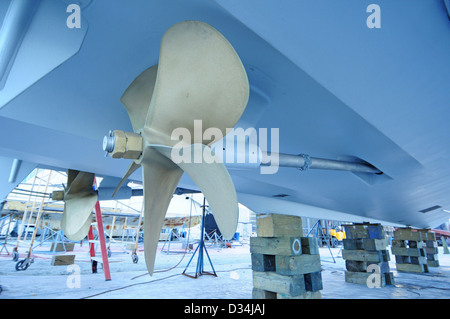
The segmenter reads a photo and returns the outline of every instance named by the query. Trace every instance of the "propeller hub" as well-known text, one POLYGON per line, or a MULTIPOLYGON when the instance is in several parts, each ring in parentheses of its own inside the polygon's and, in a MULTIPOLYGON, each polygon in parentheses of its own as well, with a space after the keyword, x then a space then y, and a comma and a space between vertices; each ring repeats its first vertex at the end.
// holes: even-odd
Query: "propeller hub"
POLYGON ((64 199, 64 191, 53 191, 52 196, 52 200, 57 201, 63 201, 64 199))
POLYGON ((103 150, 110 154, 112 158, 116 158, 137 159, 141 156, 143 149, 143 138, 139 134, 117 130, 113 131, 110 131, 108 135, 104 137, 103 142, 103 150))

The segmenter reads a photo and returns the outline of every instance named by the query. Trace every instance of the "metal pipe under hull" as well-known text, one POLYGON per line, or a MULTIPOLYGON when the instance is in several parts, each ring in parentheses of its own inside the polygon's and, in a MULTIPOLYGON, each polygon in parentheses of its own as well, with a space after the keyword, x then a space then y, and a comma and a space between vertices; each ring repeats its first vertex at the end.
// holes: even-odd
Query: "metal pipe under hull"
POLYGON ((262 165, 266 165, 266 166, 278 164, 279 167, 291 167, 304 170, 309 169, 342 170, 363 173, 382 174, 383 172, 370 164, 333 160, 311 157, 307 155, 300 155, 278 154, 278 157, 271 154, 269 157, 267 153, 262 153, 262 165))

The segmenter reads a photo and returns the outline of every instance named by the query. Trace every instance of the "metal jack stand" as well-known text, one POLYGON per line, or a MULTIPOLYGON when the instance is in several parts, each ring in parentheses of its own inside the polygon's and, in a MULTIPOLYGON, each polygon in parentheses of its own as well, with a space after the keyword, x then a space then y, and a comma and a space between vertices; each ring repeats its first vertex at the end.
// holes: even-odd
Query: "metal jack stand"
POLYGON ((317 227, 316 232, 316 237, 317 239, 320 234, 321 238, 325 239, 325 242, 333 259, 333 262, 336 263, 336 262, 331 250, 327 237, 324 232, 320 222, 321 222, 320 218, 314 225, 308 233, 306 237, 308 237, 311 232, 317 227), (319 235, 319 231, 320 229, 320 233, 319 235))
MULTIPOLYGON (((0 250, 0 254, 5 250, 7 254, 7 255, 11 255, 10 254, 7 248, 7 242, 10 231, 10 227, 12 220, 12 214, 9 215, 9 220, 6 232, 4 244, 3 242, 2 247, 0 250)), ((2 218, 3 223, 1 228, 0 229, 3 229, 3 226, 5 221, 8 216, 4 216, 6 217, 2 218)))
POLYGON ((210 258, 204 243, 204 232, 205 210, 206 206, 205 203, 205 199, 204 197, 202 209, 203 208, 202 216, 201 233, 200 241, 195 251, 182 274, 189 277, 194 278, 198 278, 199 276, 206 275, 211 275, 217 277, 217 276, 210 258), (199 252, 196 269, 196 272, 194 276, 186 274, 186 271, 190 264, 193 258, 197 252, 199 252), (213 272, 208 272, 204 271, 203 263, 204 261, 203 255, 203 251, 205 252, 213 272))

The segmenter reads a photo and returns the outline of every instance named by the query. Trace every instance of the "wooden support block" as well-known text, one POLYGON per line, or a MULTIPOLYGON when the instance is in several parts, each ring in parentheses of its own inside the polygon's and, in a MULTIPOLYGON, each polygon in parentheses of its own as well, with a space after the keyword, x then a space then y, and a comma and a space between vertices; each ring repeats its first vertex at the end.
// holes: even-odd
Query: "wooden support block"
POLYGON ((276 267, 276 272, 282 275, 299 275, 308 273, 317 272, 321 271, 321 264, 319 255, 308 255, 304 255, 292 256, 282 256, 278 255, 275 257, 276 267))
POLYGON ((345 225, 344 227, 347 239, 369 238, 369 234, 368 232, 367 225, 345 225))
POLYGON ((303 237, 303 232, 302 219, 298 216, 294 216, 277 214, 258 214, 256 217, 257 229, 257 233, 258 237, 303 237))
POLYGON ((437 241, 433 240, 426 240, 425 243, 425 247, 430 248, 437 248, 438 246, 437 241))
POLYGON ((357 239, 343 239, 343 241, 344 249, 353 250, 385 250, 388 244, 388 242, 386 238, 381 239, 363 238, 359 238, 357 239))
POLYGON ((423 248, 425 249, 425 253, 428 255, 426 256, 431 255, 437 255, 439 252, 437 247, 425 247, 427 248, 423 248))
POLYGON ((427 262, 428 267, 439 267, 440 265, 438 260, 432 260, 428 259, 427 262))
POLYGON ((386 238, 386 234, 384 230, 384 227, 380 224, 371 224, 367 226, 367 229, 369 236, 370 239, 384 239, 386 238))
POLYGON ((300 255, 302 251, 301 246, 301 242, 300 237, 276 237, 272 238, 264 237, 250 237, 250 252, 256 254, 279 255, 300 255))
POLYGON ((347 239, 343 239, 343 243, 344 249, 349 250, 359 250, 363 249, 362 244, 363 246, 363 240, 362 238, 354 239, 349 239, 345 238, 347 239))
POLYGON ((255 271, 274 271, 276 270, 275 265, 276 267, 275 259, 275 255, 259 254, 257 254, 253 253, 252 255, 251 253, 252 266, 252 270, 255 271))
POLYGON ((316 291, 321 290, 323 289, 321 271, 316 271, 318 272, 309 273, 304 275, 305 281, 305 289, 308 291, 316 291))
POLYGON ((318 244, 317 239, 316 237, 301 237, 302 253, 303 254, 315 255, 319 255, 319 248, 318 244))
POLYGON ((395 255, 395 259, 397 264, 408 264, 412 261, 410 261, 410 257, 408 256, 395 255))
POLYGON ((421 233, 422 235, 422 240, 427 240, 428 234, 428 230, 424 229, 418 229, 417 231, 421 233))
POLYGON ((69 265, 74 264, 75 256, 76 255, 54 255, 52 258, 51 264, 52 266, 63 265, 69 265))
POLYGON ((386 273, 390 272, 389 262, 372 263, 361 261, 357 261, 347 260, 345 261, 346 265, 346 269, 349 271, 354 272, 367 272, 367 267, 374 264, 378 266, 380 270, 380 273, 386 273))
POLYGON ((345 271, 345 282, 350 283, 365 285, 372 283, 378 282, 380 284, 380 288, 386 286, 386 276, 383 274, 378 274, 367 272, 355 272, 345 271))
POLYGON ((389 261, 389 256, 386 250, 380 251, 376 251, 354 250, 344 250, 346 249, 342 250, 342 255, 343 259, 347 260, 362 261, 374 263, 378 263, 386 261, 389 261))
POLYGON ((427 262, 427 258, 425 256, 413 257, 415 256, 410 256, 410 263, 413 264, 426 264, 427 262))
POLYGON ((432 254, 427 254, 426 257, 428 261, 436 261, 438 260, 438 256, 437 253, 430 253, 432 254))
POLYGON ((392 272, 387 272, 389 273, 384 273, 385 277, 386 286, 387 285, 395 285, 395 281, 394 276, 392 272))
POLYGON ((402 256, 411 256, 416 257, 425 256, 425 249, 423 248, 401 248, 392 246, 391 250, 392 252, 392 254, 402 256))
POLYGON ((386 238, 380 239, 368 239, 364 238, 363 240, 362 238, 362 249, 367 250, 385 250, 388 245, 388 242, 386 238))
POLYGON ((378 239, 382 239, 386 238, 386 234, 382 225, 380 224, 360 223, 362 224, 344 225, 346 234, 346 238, 351 239, 365 238, 378 239))
POLYGON ((427 236, 427 240, 434 241, 436 241, 436 233, 431 231, 428 231, 427 236))
POLYGON ((403 240, 393 239, 392 242, 392 247, 406 248, 407 247, 407 243, 409 243, 405 240, 403 240))
POLYGON ((426 247, 426 245, 424 241, 416 241, 408 240, 407 243, 409 248, 422 248, 426 247))
POLYGON ((277 299, 277 293, 257 288, 253 288, 252 293, 252 299, 277 299))
POLYGON ((304 275, 286 276, 278 274, 274 272, 263 272, 253 271, 253 286, 256 288, 274 292, 279 293, 286 294, 292 296, 298 296, 306 292, 305 285, 304 275))
POLYGON ((321 292, 319 291, 306 291, 305 293, 298 296, 291 296, 286 294, 276 293, 277 299, 321 299, 322 297, 321 292))
POLYGON ((428 272, 428 268, 427 264, 406 264, 396 263, 397 271, 410 272, 421 273, 428 272))
POLYGON ((394 232, 394 238, 397 239, 405 240, 418 241, 422 241, 423 239, 422 233, 418 231, 414 231, 413 229, 407 228, 400 228, 395 231, 394 232))

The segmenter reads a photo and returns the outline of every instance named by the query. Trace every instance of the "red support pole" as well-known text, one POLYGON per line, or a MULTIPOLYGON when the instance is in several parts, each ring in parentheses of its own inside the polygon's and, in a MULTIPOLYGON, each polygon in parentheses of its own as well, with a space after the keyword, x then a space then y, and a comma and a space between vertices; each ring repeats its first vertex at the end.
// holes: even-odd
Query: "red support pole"
POLYGON ((100 243, 101 253, 105 278, 106 281, 111 280, 111 278, 108 259, 104 231, 102 217, 100 205, 99 201, 96 202, 95 209, 96 217, 98 234, 100 243))
POLYGON ((89 243, 90 255, 91 257, 95 257, 95 245, 92 241, 94 240, 93 231, 92 225, 91 225, 89 230, 88 237, 89 243))

